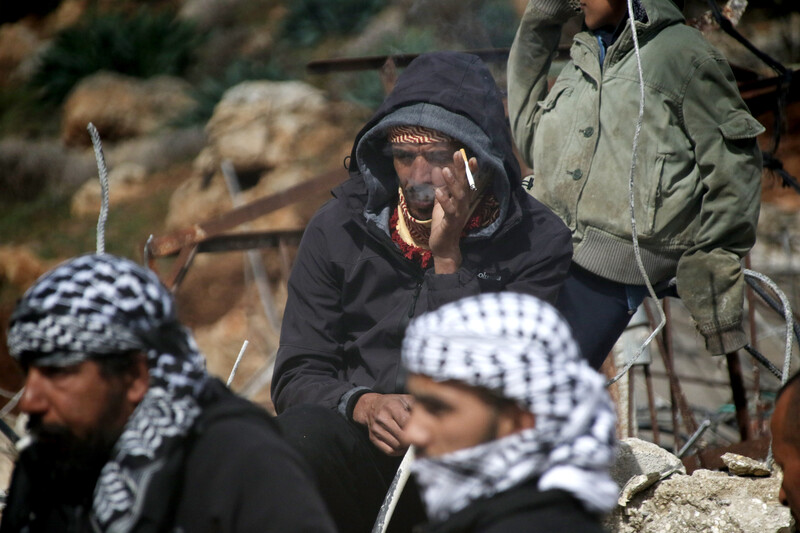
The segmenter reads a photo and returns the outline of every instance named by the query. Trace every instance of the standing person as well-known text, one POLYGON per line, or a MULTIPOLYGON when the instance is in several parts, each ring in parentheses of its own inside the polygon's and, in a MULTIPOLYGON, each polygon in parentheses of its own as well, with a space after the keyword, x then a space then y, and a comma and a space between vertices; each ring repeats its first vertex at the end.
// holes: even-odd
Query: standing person
MULTIPOLYGON (((535 174, 531 194, 553 209, 571 229, 575 257, 556 305, 571 325, 582 352, 594 368, 599 367, 648 291, 635 259, 629 196, 633 140, 639 112, 640 89, 637 59, 625 0, 580 0, 585 28, 574 37, 570 58, 548 93, 547 77, 564 22, 575 14, 567 0, 530 0, 514 41, 508 63, 509 113, 516 145, 535 174)), ((765 129, 751 116, 741 98, 728 62, 696 30, 685 25, 680 9, 670 0, 633 0, 644 83, 644 116, 638 143, 634 189, 636 226, 643 265, 659 297, 674 292, 669 281, 677 276, 677 293, 687 306, 711 354, 729 354, 747 344, 742 325, 744 282, 741 260, 754 244, 760 197, 761 156, 755 137, 765 129)))
MULTIPOLYGON (((320 209, 306 228, 291 275, 273 383, 272 396, 285 434, 313 467, 325 499, 341 532, 369 531, 406 447, 400 441, 412 401, 398 386, 401 340, 409 319, 467 295, 504 290, 527 293, 554 301, 571 260, 570 234, 560 219, 521 188, 521 179, 499 90, 486 66, 475 56, 450 51, 420 55, 403 71, 395 87, 355 139, 349 165, 351 178, 333 191, 334 198, 320 209), (464 161, 468 160, 475 188, 471 189, 464 161)), ((403 529, 413 521, 413 511, 405 512, 402 500, 391 526, 403 529)), ((403 494, 413 500, 413 490, 403 494)))
POLYGON ((79 256, 44 275, 27 291, 11 316, 8 338, 9 352, 21 364, 27 376, 19 408, 28 415, 32 442, 21 451, 0 526, 1 532, 138 532, 175 531, 198 532, 334 532, 334 527, 304 465, 280 437, 274 423, 264 411, 231 393, 219 380, 209 377, 191 334, 176 319, 173 298, 153 273, 125 259, 106 254, 79 256))
POLYGON ((615 507, 619 490, 608 472, 614 458, 615 420, 612 402, 604 386, 604 379, 581 358, 568 326, 553 307, 530 295, 498 293, 467 297, 414 320, 409 327, 402 348, 403 363, 410 373, 406 383, 415 401, 405 431, 407 443, 415 446, 417 459, 410 468, 418 481, 430 522, 420 533, 545 533, 602 532, 601 514, 615 507))
POLYGON ((783 479, 779 494, 779 500, 785 506, 789 507, 796 524, 800 515, 800 420, 797 415, 800 410, 800 372, 790 379, 781 389, 776 397, 775 406, 770 423, 772 438, 772 449, 775 462, 780 466, 783 472, 783 479))

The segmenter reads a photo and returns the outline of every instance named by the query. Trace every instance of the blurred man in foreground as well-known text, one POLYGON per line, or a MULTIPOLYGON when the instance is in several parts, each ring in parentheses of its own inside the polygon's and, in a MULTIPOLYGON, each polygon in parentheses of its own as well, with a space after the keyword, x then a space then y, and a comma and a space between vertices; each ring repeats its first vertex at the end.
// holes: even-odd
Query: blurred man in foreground
POLYGON ((771 419, 772 449, 775 462, 783 469, 783 479, 779 494, 779 499, 782 504, 790 508, 796 524, 799 523, 800 511, 800 417, 798 413, 800 409, 800 373, 793 376, 780 390, 776 399, 775 408, 771 419))
POLYGON ((567 324, 549 304, 527 294, 497 293, 465 298, 412 321, 403 343, 402 360, 409 373, 407 385, 415 400, 406 429, 407 444, 416 446, 417 459, 411 467, 421 491, 430 522, 424 532, 601 532, 600 515, 615 506, 619 490, 607 471, 614 457, 615 416, 602 378, 581 359, 567 324))
POLYGON ((177 322, 172 297, 153 273, 127 260, 106 254, 79 256, 44 275, 27 291, 11 317, 8 341, 10 354, 19 361, 27 375, 19 409, 28 414, 32 443, 23 449, 13 475, 8 502, 0 526, 1 532, 175 531, 198 532, 327 532, 335 530, 300 460, 280 438, 272 421, 262 410, 231 393, 219 380, 209 377, 191 334, 177 322))

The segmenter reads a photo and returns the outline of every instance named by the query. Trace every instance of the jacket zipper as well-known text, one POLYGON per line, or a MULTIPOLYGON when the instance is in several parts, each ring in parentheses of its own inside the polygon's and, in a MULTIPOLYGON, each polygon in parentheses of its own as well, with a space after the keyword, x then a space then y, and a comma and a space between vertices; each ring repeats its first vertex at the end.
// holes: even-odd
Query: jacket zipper
POLYGON ((420 279, 417 284, 412 295, 411 302, 408 309, 407 313, 401 317, 400 324, 400 332, 404 332, 408 325, 410 321, 414 316, 416 306, 423 282, 420 279))

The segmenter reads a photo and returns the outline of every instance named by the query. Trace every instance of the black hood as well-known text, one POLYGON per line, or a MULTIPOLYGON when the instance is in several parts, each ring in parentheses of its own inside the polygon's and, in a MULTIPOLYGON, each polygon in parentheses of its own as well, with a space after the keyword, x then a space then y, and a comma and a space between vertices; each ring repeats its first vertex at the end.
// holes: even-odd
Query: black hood
POLYGON ((368 196, 364 215, 385 229, 388 223, 388 213, 397 194, 398 181, 391 159, 386 150, 388 128, 400 125, 417 125, 437 130, 459 140, 477 160, 482 174, 492 176, 493 191, 502 206, 496 223, 478 232, 483 236, 494 233, 508 214, 511 191, 519 188, 521 179, 519 166, 513 152, 511 135, 501 95, 491 74, 481 59, 474 55, 456 52, 435 52, 421 55, 409 64, 398 79, 393 90, 356 137, 352 150, 350 168, 352 174, 362 176, 365 181, 368 196))

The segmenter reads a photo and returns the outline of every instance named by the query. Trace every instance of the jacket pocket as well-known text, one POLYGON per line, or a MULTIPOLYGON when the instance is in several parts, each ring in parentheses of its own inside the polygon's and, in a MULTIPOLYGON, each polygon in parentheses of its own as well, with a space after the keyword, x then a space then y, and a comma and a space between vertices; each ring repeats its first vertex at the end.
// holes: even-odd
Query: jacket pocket
POLYGON ((554 108, 558 100, 563 96, 569 96, 572 92, 572 86, 564 84, 560 85, 560 87, 558 84, 553 86, 545 98, 537 103, 538 111, 537 109, 537 114, 548 111, 554 108))
POLYGON ((656 216, 662 202, 662 182, 666 160, 673 154, 667 153, 657 153, 653 165, 650 186, 647 191, 647 196, 644 200, 645 202, 643 206, 644 220, 642 220, 642 227, 640 231, 643 236, 649 236, 654 234, 656 225, 656 216))
POLYGON ((557 82, 543 100, 537 103, 533 126, 535 133, 535 140, 533 149, 534 175, 549 178, 557 175, 557 171, 561 158, 568 153, 569 125, 574 122, 574 117, 570 116, 571 111, 566 100, 573 91, 573 86, 557 82), (561 105, 557 106, 560 101, 561 105))
POLYGON ((738 110, 732 114, 728 120, 718 126, 719 130, 725 139, 729 141, 737 141, 753 139, 765 131, 764 126, 760 123, 751 115, 747 112, 742 110, 738 110))

